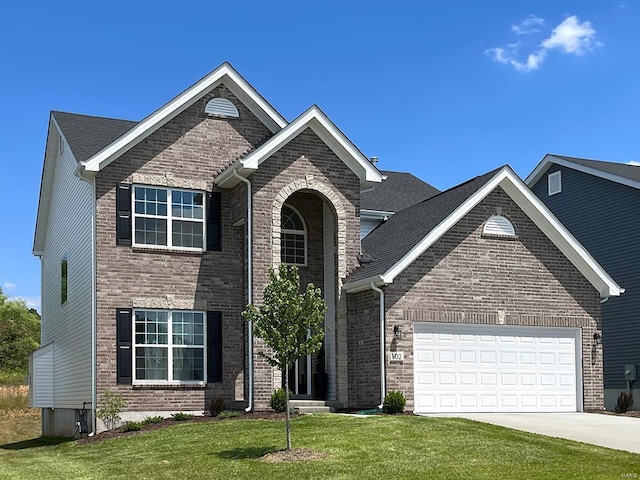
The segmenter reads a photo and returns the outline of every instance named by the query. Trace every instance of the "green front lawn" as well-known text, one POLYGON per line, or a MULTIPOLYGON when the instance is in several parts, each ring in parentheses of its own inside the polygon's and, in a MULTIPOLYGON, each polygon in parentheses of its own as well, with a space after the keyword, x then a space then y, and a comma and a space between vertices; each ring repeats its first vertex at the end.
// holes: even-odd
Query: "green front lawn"
POLYGON ((640 455, 535 435, 455 418, 427 418, 407 416, 382 416, 361 418, 328 414, 300 417, 292 421, 293 446, 310 448, 329 453, 330 458, 308 462, 269 464, 256 460, 262 455, 282 448, 285 440, 284 422, 280 421, 239 419, 216 422, 182 424, 156 431, 84 445, 71 442, 55 445, 37 446, 37 442, 0 446, 0 478, 24 479, 97 478, 160 478, 285 479, 417 478, 555 479, 599 479, 640 478, 640 455))

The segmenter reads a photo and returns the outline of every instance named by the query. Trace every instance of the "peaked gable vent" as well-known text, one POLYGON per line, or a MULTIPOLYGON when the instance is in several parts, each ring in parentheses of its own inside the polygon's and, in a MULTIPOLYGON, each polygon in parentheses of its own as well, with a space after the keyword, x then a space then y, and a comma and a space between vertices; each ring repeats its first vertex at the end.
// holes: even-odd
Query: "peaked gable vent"
POLYGON ((548 175, 548 195, 550 196, 561 192, 562 190, 561 171, 557 171, 548 175))
POLYGON ((483 235, 499 236, 504 237, 515 237, 516 235, 515 230, 512 224, 508 219, 503 216, 499 215, 494 215, 488 219, 484 226, 483 231, 483 235))
POLYGON ((234 104, 230 101, 224 98, 214 98, 208 102, 205 108, 205 114, 213 116, 220 116, 230 118, 239 118, 239 113, 237 109, 234 104))

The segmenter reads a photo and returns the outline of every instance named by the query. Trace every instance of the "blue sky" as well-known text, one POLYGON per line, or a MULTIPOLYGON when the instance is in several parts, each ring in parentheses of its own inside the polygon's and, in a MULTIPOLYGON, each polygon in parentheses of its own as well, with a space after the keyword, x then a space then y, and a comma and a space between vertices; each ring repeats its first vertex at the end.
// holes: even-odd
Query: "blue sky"
POLYGON ((640 161, 640 64, 638 60, 640 6, 631 1, 495 1, 407 2, 349 1, 297 2, 138 1, 80 2, 10 2, 3 7, 0 47, 0 167, 2 216, 0 226, 0 285, 8 295, 26 299, 29 305, 39 307, 39 262, 31 252, 49 110, 57 110, 135 120, 141 119, 224 61, 228 61, 290 121, 315 102, 367 156, 378 155, 381 169, 409 171, 442 190, 506 163, 524 178, 547 152, 622 162, 640 161))

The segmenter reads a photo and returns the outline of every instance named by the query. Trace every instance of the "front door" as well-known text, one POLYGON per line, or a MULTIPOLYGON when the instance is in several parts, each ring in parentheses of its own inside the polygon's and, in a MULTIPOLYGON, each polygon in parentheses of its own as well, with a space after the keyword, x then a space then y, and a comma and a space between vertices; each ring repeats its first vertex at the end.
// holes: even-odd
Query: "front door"
POLYGON ((311 396, 311 356, 308 355, 295 361, 291 368, 289 370, 289 388, 293 395, 300 396, 311 396))

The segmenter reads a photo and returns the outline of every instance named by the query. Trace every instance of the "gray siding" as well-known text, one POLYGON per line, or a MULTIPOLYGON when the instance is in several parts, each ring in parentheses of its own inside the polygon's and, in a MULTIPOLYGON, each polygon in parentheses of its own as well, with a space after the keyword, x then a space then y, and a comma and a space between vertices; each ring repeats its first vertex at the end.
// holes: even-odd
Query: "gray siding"
POLYGON ((55 353, 53 363, 53 396, 55 408, 81 408, 83 402, 91 402, 92 394, 92 348, 91 326, 92 312, 92 236, 93 192, 92 185, 75 175, 77 163, 68 146, 55 163, 53 184, 42 266, 42 345, 53 343, 55 353), (61 306, 61 260, 64 254, 68 254, 68 294, 66 303, 61 306))
POLYGON ((586 248, 621 287, 627 290, 622 296, 612 298, 602 306, 604 369, 605 388, 622 389, 626 387, 623 368, 624 364, 640 364, 640 249, 637 244, 640 233, 640 219, 637 212, 640 205, 640 190, 613 182, 565 167, 554 165, 531 187, 533 191, 586 248), (561 170, 562 192, 548 196, 547 181, 548 174, 561 170))

